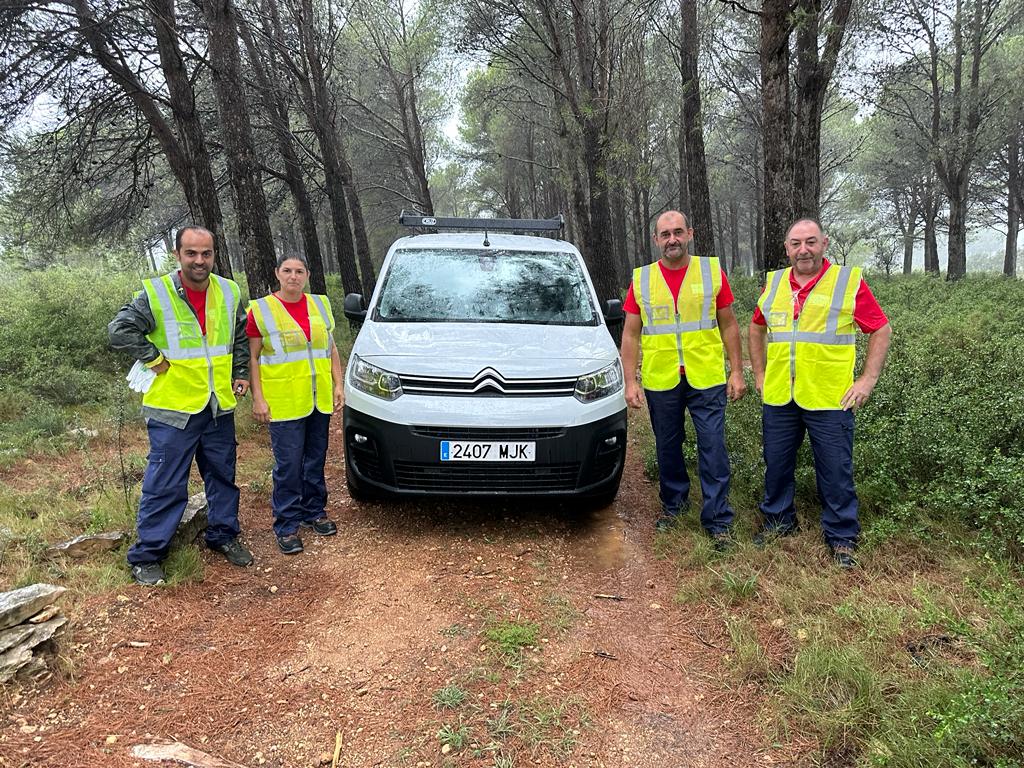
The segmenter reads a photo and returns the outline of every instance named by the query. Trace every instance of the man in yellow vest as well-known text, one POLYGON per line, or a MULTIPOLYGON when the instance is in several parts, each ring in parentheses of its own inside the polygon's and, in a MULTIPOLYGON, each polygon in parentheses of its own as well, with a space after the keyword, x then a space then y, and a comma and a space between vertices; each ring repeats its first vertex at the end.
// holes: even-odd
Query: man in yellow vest
POLYGON ((785 246, 791 267, 769 273, 749 329, 749 351, 756 385, 763 399, 763 449, 766 466, 765 495, 760 508, 765 520, 764 529, 755 536, 755 544, 762 547, 778 538, 799 532, 794 502, 796 455, 806 430, 810 437, 815 466, 818 494, 822 503, 821 526, 835 564, 845 569, 856 567, 854 554, 859 534, 858 503, 853 480, 854 412, 868 401, 882 370, 891 338, 891 326, 857 268, 832 265, 824 256, 829 241, 816 220, 800 219, 787 232, 785 246), (870 335, 862 375, 854 379, 857 328, 870 335))
POLYGON ((138 539, 126 555, 135 581, 146 586, 164 582, 162 564, 186 507, 188 478, 194 457, 205 485, 208 507, 208 526, 204 535, 207 546, 223 554, 233 565, 246 566, 254 562, 251 554, 238 540, 239 489, 235 483, 236 462, 234 416, 236 397, 247 393, 249 352, 239 285, 211 272, 214 262, 214 236, 206 229, 190 226, 177 231, 175 254, 180 268, 169 274, 144 281, 144 290, 120 310, 108 327, 111 347, 128 352, 156 374, 143 397, 143 412, 151 445, 137 518, 138 539))
POLYGON ((630 407, 638 408, 646 397, 656 443, 662 513, 655 526, 660 530, 668 529, 689 506, 690 482, 682 452, 685 410, 689 410, 696 432, 702 497, 701 523, 719 552, 731 549, 733 512, 728 502, 730 463, 726 448, 724 424, 726 400, 739 400, 747 390, 742 371, 741 344, 737 321, 732 308, 733 294, 717 257, 690 256, 688 249, 693 232, 682 213, 670 210, 658 217, 652 238, 661 255, 660 261, 635 269, 624 307, 626 315, 621 351, 626 380, 626 400, 630 407), (635 374, 640 351, 642 391, 635 374), (727 377, 722 347, 729 358, 730 371, 727 377))

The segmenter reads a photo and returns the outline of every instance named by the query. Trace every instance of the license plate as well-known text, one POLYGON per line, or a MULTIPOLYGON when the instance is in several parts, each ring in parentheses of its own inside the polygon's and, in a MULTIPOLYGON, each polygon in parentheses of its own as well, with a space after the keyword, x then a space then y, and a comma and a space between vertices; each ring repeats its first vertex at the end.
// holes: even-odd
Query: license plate
POLYGON ((454 461, 468 461, 491 462, 518 461, 534 462, 535 458, 535 442, 495 442, 473 441, 440 441, 440 458, 441 462, 454 461))

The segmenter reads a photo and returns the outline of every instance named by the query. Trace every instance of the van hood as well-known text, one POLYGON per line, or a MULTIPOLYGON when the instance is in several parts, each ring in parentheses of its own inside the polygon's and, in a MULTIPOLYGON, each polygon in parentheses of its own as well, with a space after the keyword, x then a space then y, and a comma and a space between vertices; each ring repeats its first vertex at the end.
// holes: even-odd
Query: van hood
POLYGON ((524 378, 577 376, 596 371, 618 358, 618 352, 606 327, 601 325, 591 327, 484 323, 376 323, 371 321, 364 324, 353 347, 353 353, 371 363, 394 373, 407 374, 472 377, 488 366, 508 378, 524 378))

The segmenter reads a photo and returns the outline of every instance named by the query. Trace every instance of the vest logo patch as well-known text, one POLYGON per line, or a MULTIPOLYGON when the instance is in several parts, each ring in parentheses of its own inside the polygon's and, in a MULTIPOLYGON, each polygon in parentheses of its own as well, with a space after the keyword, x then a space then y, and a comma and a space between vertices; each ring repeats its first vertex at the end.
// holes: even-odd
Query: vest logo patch
POLYGON ((177 321, 178 334, 179 342, 192 342, 201 340, 201 333, 197 322, 187 321, 177 321))
POLYGON ((300 331, 292 329, 283 331, 280 333, 282 344, 287 347, 296 347, 305 346, 306 342, 305 335, 300 331))
POLYGON ((770 311, 767 316, 767 322, 769 327, 774 328, 778 328, 786 326, 788 321, 788 313, 783 311, 770 311))
POLYGON ((830 298, 824 295, 811 293, 805 300, 806 305, 824 306, 830 304, 830 298))
POLYGON ((667 322, 671 319, 673 314, 672 309, 669 305, 652 305, 652 320, 655 322, 667 322))

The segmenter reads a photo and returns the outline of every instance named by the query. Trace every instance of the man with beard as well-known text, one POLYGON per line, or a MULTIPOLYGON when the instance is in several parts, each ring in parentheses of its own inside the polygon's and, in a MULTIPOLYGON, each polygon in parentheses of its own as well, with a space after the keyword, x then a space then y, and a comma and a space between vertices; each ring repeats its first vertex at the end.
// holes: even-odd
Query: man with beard
POLYGON ((239 489, 235 483, 236 447, 233 411, 238 397, 247 393, 249 353, 239 285, 211 272, 214 262, 214 240, 211 231, 190 225, 176 232, 175 255, 180 268, 169 274, 144 281, 144 289, 118 313, 108 327, 111 347, 129 352, 156 375, 143 397, 143 412, 151 445, 137 517, 138 539, 126 555, 134 581, 143 585, 157 585, 166 579, 162 565, 188 500, 187 484, 193 457, 204 481, 209 510, 205 540, 208 547, 223 554, 233 565, 246 566, 254 562, 251 553, 238 540, 239 489))
POLYGON ((724 421, 726 400, 739 400, 745 393, 738 324, 731 306, 734 297, 717 257, 689 256, 688 247, 693 232, 682 213, 670 210, 658 218, 652 238, 661 255, 660 261, 635 269, 624 307, 626 316, 621 349, 628 406, 641 407, 641 387, 635 379, 638 351, 642 351, 641 381, 650 414, 656 444, 662 512, 656 523, 657 530, 666 530, 688 509, 690 484, 682 450, 685 410, 689 410, 696 433, 702 498, 701 524, 718 552, 730 550, 733 511, 728 502, 730 466, 725 440, 724 421), (727 377, 722 347, 729 357, 730 372, 727 377))

